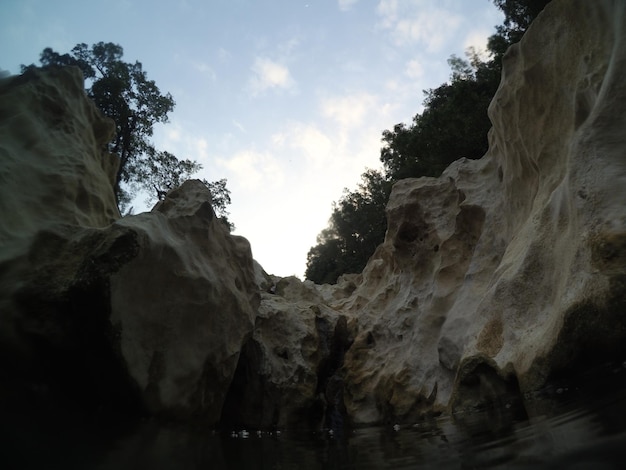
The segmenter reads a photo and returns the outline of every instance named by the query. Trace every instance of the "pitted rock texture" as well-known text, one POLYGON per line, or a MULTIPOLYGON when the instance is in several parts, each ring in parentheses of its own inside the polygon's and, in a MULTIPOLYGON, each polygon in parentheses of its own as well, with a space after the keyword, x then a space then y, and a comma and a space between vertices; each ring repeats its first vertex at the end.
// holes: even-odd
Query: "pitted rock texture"
POLYGON ((0 211, 2 218, 0 225, 0 244, 4 246, 26 238, 47 225, 65 223, 91 227, 104 227, 120 217, 111 185, 118 165, 117 159, 103 150, 106 143, 113 137, 115 130, 113 121, 103 116, 85 95, 82 76, 77 69, 61 68, 44 72, 33 70, 24 75, 0 79, 0 156, 2 161, 0 211))
POLYGON ((138 385, 150 412, 170 414, 178 418, 197 419, 211 423, 217 422, 245 340, 251 334, 260 301, 256 283, 250 245, 245 238, 231 235, 214 214, 208 188, 198 180, 191 180, 174 190, 149 213, 123 218, 114 225, 125 228, 135 235, 138 245, 137 255, 111 276, 111 324, 119 334, 121 353, 130 375, 138 385))
POLYGON ((364 269, 362 282, 341 308, 359 324, 356 340, 345 359, 347 409, 357 422, 372 422, 390 418, 412 419, 426 413, 487 404, 536 388, 557 373, 575 374, 577 370, 600 361, 624 360, 626 332, 625 302, 626 258, 626 166, 624 156, 626 145, 626 87, 622 78, 626 73, 626 5, 617 1, 554 0, 539 16, 519 44, 512 46, 505 57, 503 79, 488 111, 493 124, 488 153, 479 161, 460 160, 452 164, 439 179, 424 178, 401 181, 394 186, 387 210, 389 227, 385 240, 364 269))
POLYGON ((302 282, 295 277, 275 278, 276 284, 272 293, 263 292, 261 301, 252 336, 243 348, 222 416, 222 424, 235 427, 239 426, 264 429, 280 427, 297 427, 310 426, 314 428, 330 427, 330 416, 344 417, 345 411, 341 395, 343 384, 341 369, 344 354, 350 345, 350 336, 346 318, 325 304, 317 286, 309 281, 302 282), (339 387, 332 387, 336 383, 340 383, 339 387))

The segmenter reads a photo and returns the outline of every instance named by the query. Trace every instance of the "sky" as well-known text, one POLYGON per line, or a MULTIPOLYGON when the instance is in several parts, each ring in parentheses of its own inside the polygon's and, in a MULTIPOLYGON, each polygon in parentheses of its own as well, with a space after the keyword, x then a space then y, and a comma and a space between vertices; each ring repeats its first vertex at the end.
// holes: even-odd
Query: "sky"
MULTIPOLYGON (((138 60, 163 93, 172 93, 176 104, 167 124, 155 126, 153 140, 157 148, 201 163, 203 168, 196 176, 212 181, 227 178, 232 201, 229 218, 236 226, 235 234, 248 238, 254 257, 269 274, 304 277, 307 253, 328 223, 333 203, 341 198, 344 188, 355 189, 366 168, 380 169, 381 132, 401 122, 408 123, 422 108, 425 89, 434 88, 447 81, 451 72, 446 60, 453 54, 462 57, 469 46, 484 51, 487 39, 504 18, 489 0, 110 0, 0 0, 0 71, 19 73, 20 64, 38 63, 39 55, 46 46, 64 54, 78 43, 112 42, 123 46, 125 62, 138 60)), ((143 195, 134 200, 135 213, 150 210, 143 195)))

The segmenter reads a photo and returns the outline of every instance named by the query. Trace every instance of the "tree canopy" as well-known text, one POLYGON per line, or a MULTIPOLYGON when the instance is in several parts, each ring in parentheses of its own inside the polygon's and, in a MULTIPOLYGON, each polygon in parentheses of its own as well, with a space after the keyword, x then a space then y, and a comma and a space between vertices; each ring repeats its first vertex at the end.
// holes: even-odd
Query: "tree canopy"
POLYGON ((504 24, 496 26, 496 33, 490 37, 488 46, 493 55, 495 60, 499 61, 509 45, 519 42, 523 35, 537 15, 543 10, 550 0, 492 0, 495 5, 505 14, 504 24))
POLYGON ((488 146, 487 133, 491 126, 487 113, 489 103, 498 86, 499 71, 493 68, 491 63, 482 61, 476 53, 469 51, 469 62, 454 56, 449 60, 452 71, 449 82, 443 84, 436 88, 425 91, 424 112, 415 115, 410 126, 403 123, 396 124, 392 130, 383 131, 381 154, 380 159, 384 166, 386 175, 390 180, 396 181, 403 178, 425 176, 439 176, 448 165, 460 157, 479 158, 486 152, 488 146))
POLYGON ((450 79, 438 87, 424 91, 423 111, 415 115, 410 124, 398 123, 390 130, 383 131, 380 157, 384 172, 369 170, 363 175, 361 183, 355 191, 345 190, 342 198, 334 204, 328 227, 321 232, 317 239, 317 245, 311 248, 307 257, 306 277, 318 283, 334 283, 341 274, 361 271, 379 244, 383 242, 386 229, 385 208, 392 184, 402 178, 440 175, 450 163, 461 157, 480 159, 488 149, 487 135, 491 125, 487 113, 488 106, 499 84, 501 73, 501 59, 508 47, 519 40, 534 19, 551 0, 492 0, 505 15, 504 25, 496 26, 496 33, 488 39, 489 58, 484 59, 472 49, 467 50, 467 59, 452 56, 448 61, 451 71, 450 79))
MULTIPOLYGON (((123 48, 117 44, 100 42, 89 47, 86 43, 77 44, 70 53, 60 54, 49 48, 43 50, 40 56, 41 67, 76 66, 80 68, 86 80, 86 92, 104 114, 115 121, 117 135, 108 145, 108 150, 121 159, 114 186, 117 202, 122 212, 128 211, 131 200, 138 191, 142 190, 149 194, 148 202, 163 198, 167 191, 177 186, 202 168, 198 162, 186 159, 181 161, 174 155, 166 151, 158 151, 149 140, 155 124, 168 122, 168 115, 174 108, 175 103, 171 94, 161 92, 154 81, 149 79, 140 62, 123 62, 123 48)), ((213 195, 213 199, 221 202, 222 206, 215 207, 217 213, 226 216, 226 206, 230 201, 230 194, 225 185, 226 179, 215 183, 206 183, 212 191, 222 191, 213 195)), ((23 73, 36 65, 32 64, 21 68, 23 73)))
POLYGON ((362 174, 362 180, 355 191, 344 190, 344 195, 339 201, 333 204, 333 211, 327 228, 317 236, 317 244, 308 251, 306 277, 318 283, 334 283, 341 274, 362 271, 367 261, 384 237, 387 226, 385 214, 385 208, 391 189, 391 183, 381 172, 369 169, 362 174))

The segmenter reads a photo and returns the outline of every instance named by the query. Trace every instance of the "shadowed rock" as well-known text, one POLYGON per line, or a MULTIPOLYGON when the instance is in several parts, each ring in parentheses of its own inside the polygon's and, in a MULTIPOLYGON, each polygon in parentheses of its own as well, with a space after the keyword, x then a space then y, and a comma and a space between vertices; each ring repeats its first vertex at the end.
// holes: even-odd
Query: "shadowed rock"
POLYGON ((86 98, 79 69, 62 68, 1 80, 2 109, 0 125, 3 179, 0 269, 0 363, 4 371, 3 393, 27 406, 64 407, 123 409, 216 423, 244 341, 250 336, 260 300, 255 281, 250 246, 244 238, 231 236, 214 215, 209 191, 200 181, 188 181, 172 192, 149 213, 119 219, 112 190, 113 156, 101 151, 113 128, 86 98))

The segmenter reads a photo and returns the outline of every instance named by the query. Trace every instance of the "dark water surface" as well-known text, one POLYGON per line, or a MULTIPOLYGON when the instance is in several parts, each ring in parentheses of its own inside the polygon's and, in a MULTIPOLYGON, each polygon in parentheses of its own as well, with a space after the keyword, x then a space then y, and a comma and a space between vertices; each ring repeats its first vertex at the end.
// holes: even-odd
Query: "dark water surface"
POLYGON ((409 423, 338 431, 283 430, 279 433, 236 430, 218 431, 191 429, 180 426, 159 424, 151 421, 96 435, 83 429, 64 429, 63 422, 58 422, 58 428, 36 428, 33 421, 24 422, 13 429, 2 429, 0 468, 49 469, 297 469, 368 469, 389 468, 398 469, 445 468, 466 469, 494 468, 533 469, 626 469, 626 389, 624 385, 625 367, 621 366, 613 375, 592 387, 563 384, 549 387, 527 398, 523 413, 506 404, 500 407, 409 423))

